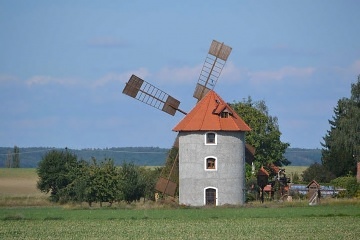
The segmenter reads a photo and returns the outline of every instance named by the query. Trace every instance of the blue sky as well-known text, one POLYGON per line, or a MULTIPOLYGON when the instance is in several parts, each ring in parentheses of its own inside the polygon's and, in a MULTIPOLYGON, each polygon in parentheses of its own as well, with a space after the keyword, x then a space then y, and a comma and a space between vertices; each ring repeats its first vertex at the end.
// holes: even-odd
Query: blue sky
POLYGON ((184 117, 180 112, 173 117, 122 94, 123 87, 133 72, 181 101, 180 109, 188 111, 197 103, 192 95, 210 44, 213 38, 234 48, 214 90, 227 102, 240 101, 249 96, 254 100, 265 100, 271 116, 277 116, 283 141, 290 143, 291 147, 310 148, 321 148, 320 142, 329 128, 328 120, 332 118, 334 108, 341 97, 350 97, 350 87, 360 73, 360 1, 307 0, 299 1, 168 1, 79 1, 32 1, 0 0, 0 9, 0 146, 94 148, 137 146, 170 147, 176 135, 171 129, 184 117))

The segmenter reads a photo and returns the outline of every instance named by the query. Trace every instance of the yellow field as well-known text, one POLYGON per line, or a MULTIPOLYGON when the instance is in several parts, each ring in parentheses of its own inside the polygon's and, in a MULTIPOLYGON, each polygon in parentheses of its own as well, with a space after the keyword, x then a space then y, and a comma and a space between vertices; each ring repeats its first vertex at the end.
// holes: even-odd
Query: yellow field
POLYGON ((45 195, 36 188, 36 184, 38 179, 36 169, 30 168, 0 168, 0 196, 14 196, 19 197, 24 196, 28 196, 32 197, 45 195))
POLYGON ((284 166, 286 175, 291 176, 291 175, 297 173, 300 177, 301 175, 308 167, 309 166, 307 166, 284 166))

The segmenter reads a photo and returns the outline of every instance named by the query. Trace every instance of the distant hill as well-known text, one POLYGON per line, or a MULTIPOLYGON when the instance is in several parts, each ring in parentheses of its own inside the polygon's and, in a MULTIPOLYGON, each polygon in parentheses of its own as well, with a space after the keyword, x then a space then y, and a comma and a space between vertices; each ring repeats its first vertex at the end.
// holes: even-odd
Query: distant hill
MULTIPOLYGON (((169 149, 154 147, 121 147, 119 148, 91 149, 82 149, 78 150, 74 149, 69 149, 67 150, 75 154, 79 159, 83 159, 89 161, 93 157, 100 161, 105 158, 109 158, 113 159, 116 165, 121 165, 124 161, 128 162, 132 162, 137 165, 146 166, 163 166, 169 149)), ((291 166, 308 166, 316 162, 321 163, 321 149, 310 149, 288 148, 284 156, 291 162, 291 166)), ((55 149, 65 151, 65 149, 60 149, 45 147, 33 147, 31 148, 20 148, 20 166, 23 168, 33 168, 37 167, 38 163, 47 152, 55 149)), ((13 152, 13 148, 0 147, 0 167, 4 167, 7 156, 7 154, 13 152)))
MULTIPOLYGON (((83 149, 79 150, 69 149, 67 150, 73 153, 80 159, 89 161, 93 157, 100 161, 106 158, 110 158, 113 159, 116 165, 121 165, 124 161, 128 162, 132 162, 137 165, 146 166, 159 166, 164 165, 168 150, 169 149, 154 147, 123 147, 119 148, 91 149, 83 149)), ((32 168, 37 167, 38 163, 47 152, 54 150, 65 151, 65 149, 60 149, 44 147, 37 147, 35 148, 20 148, 20 167, 25 168, 32 168)), ((4 167, 7 156, 9 152, 11 153, 13 152, 13 148, 0 147, 0 167, 4 167)))
POLYGON ((285 153, 285 157, 290 161, 291 161, 291 166, 309 166, 314 163, 321 163, 321 149, 310 149, 292 148, 288 148, 285 153))

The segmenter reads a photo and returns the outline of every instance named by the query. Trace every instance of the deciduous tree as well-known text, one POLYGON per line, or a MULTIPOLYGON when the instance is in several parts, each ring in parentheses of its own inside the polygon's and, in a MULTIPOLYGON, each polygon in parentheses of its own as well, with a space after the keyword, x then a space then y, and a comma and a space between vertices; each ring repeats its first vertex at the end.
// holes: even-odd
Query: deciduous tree
POLYGON ((144 197, 145 191, 145 186, 144 177, 143 179, 140 173, 139 169, 140 168, 132 163, 128 163, 124 162, 122 165, 120 173, 121 178, 120 182, 121 190, 123 196, 123 200, 124 200, 128 203, 132 203, 130 202, 135 201, 140 200, 141 197, 144 197))
POLYGON ((69 184, 73 182, 76 177, 75 170, 78 166, 77 159, 76 155, 73 154, 68 151, 62 151, 52 150, 45 155, 39 163, 37 170, 37 173, 39 177, 37 184, 38 189, 46 193, 50 192, 51 195, 50 198, 53 201, 58 202, 60 198, 59 191, 62 189, 66 188, 69 184))
POLYGON ((329 183, 332 179, 336 178, 334 177, 336 176, 329 171, 322 165, 318 163, 315 163, 311 165, 303 172, 302 177, 303 181, 306 182, 310 182, 313 180, 315 180, 320 183, 329 183))
POLYGON ((278 123, 277 117, 269 115, 267 106, 264 101, 253 102, 250 96, 248 99, 241 102, 234 102, 231 106, 244 121, 251 127, 252 131, 246 133, 246 142, 256 148, 254 160, 258 168, 262 165, 265 167, 271 164, 278 166, 288 165, 290 163, 284 156, 285 151, 290 145, 289 143, 285 143, 280 140, 281 134, 278 123))

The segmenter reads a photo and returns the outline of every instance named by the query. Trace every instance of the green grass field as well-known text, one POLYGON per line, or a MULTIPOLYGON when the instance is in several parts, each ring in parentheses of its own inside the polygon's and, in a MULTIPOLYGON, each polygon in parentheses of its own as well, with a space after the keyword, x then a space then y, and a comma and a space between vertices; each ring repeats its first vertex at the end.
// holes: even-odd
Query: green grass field
POLYGON ((276 238, 297 239, 356 239, 360 233, 359 225, 360 221, 360 205, 353 203, 348 205, 341 204, 314 206, 299 206, 269 205, 253 207, 226 208, 222 207, 214 208, 160 209, 119 209, 113 208, 79 209, 69 209, 62 207, 23 208, 0 208, 1 223, 0 234, 0 239, 132 239, 272 239, 276 238))
POLYGON ((7 193, 3 194, 4 187, 0 184, 0 239, 272 239, 276 238, 297 239, 357 239, 360 234, 360 200, 323 200, 321 205, 309 206, 306 200, 283 203, 277 202, 267 202, 263 204, 256 202, 237 207, 193 208, 148 202, 128 205, 123 203, 116 204, 112 207, 95 207, 91 208, 77 205, 50 205, 46 200, 46 196, 36 190, 36 183, 37 177, 34 169, 0 169, 0 182, 13 183, 14 189, 10 191, 6 186, 7 193), (21 182, 21 186, 15 185, 21 182))

